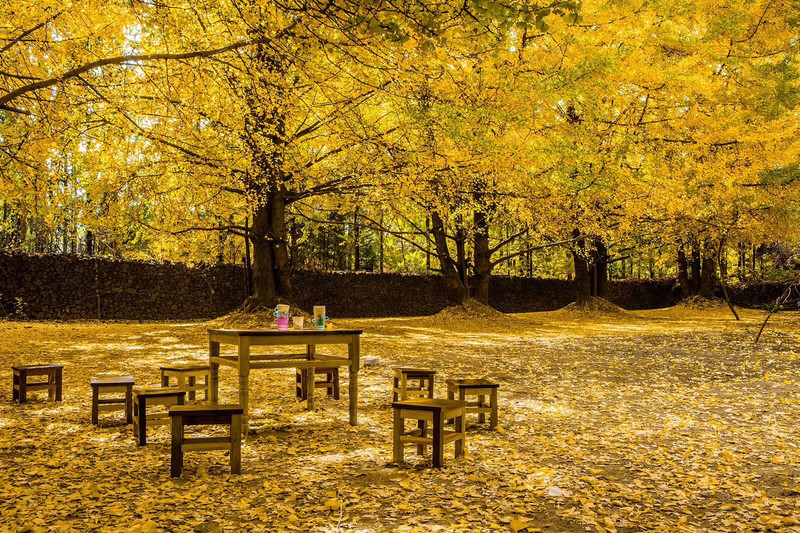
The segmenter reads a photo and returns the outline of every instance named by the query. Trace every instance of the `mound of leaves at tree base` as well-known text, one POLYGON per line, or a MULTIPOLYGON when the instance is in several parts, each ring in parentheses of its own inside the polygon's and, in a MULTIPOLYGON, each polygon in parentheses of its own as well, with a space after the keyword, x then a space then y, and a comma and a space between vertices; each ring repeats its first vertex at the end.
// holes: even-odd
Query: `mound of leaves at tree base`
MULTIPOLYGON (((206 323, 206 326, 210 328, 233 329, 249 329, 268 328, 275 327, 275 321, 274 308, 258 307, 250 311, 246 311, 239 309, 228 314, 217 318, 206 323)), ((290 305, 290 310, 291 316, 301 316, 305 317, 306 323, 310 325, 311 315, 296 306, 287 302, 282 301, 279 303, 286 303, 290 305)))
POLYGON ((505 320, 509 317, 503 313, 493 308, 474 299, 470 298, 464 303, 447 307, 432 317, 440 319, 470 320, 474 319, 497 320, 505 320))
POLYGON ((697 295, 685 299, 678 303, 675 307, 704 311, 721 310, 728 310, 728 305, 723 299, 715 298, 710 299, 697 295))
POLYGON ((605 299, 595 297, 591 297, 588 301, 581 304, 575 302, 571 303, 557 311, 560 313, 576 313, 584 315, 590 314, 635 317, 635 315, 605 299))

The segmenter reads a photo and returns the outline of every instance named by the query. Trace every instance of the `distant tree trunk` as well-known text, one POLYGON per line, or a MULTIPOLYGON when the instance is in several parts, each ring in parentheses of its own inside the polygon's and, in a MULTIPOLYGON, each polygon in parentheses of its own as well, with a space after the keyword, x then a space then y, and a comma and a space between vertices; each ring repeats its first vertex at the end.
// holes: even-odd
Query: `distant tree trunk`
POLYGON ((602 239, 595 239, 595 244, 593 272, 593 288, 592 295, 601 298, 607 298, 608 294, 608 263, 609 257, 607 248, 602 239))
POLYGON ((701 280, 698 294, 702 297, 710 300, 713 296, 714 282, 716 270, 716 263, 711 250, 706 250, 702 258, 702 269, 701 280))
MULTIPOLYGON (((589 302, 592 296, 592 284, 590 263, 586 252, 584 239, 580 239, 575 243, 575 247, 572 252, 575 275, 576 301, 576 305, 582 305, 589 302)), ((576 240, 580 235, 580 230, 573 230, 573 236, 576 240)))
POLYGON ((696 295, 700 293, 701 279, 701 255, 699 247, 699 243, 694 243, 692 246, 690 267, 691 271, 691 285, 692 287, 691 294, 696 295))
POLYGON ((687 298, 692 295, 692 288, 689 277, 688 270, 688 261, 683 247, 681 246, 678 251, 678 283, 681 290, 682 298, 687 298))
POLYGON ((486 214, 481 211, 477 210, 473 213, 474 229, 474 265, 475 271, 474 280, 473 297, 478 301, 487 305, 489 304, 489 285, 492 268, 489 243, 489 228, 486 214))
POLYGON ((576 304, 581 305, 588 303, 591 299, 592 293, 590 268, 587 259, 581 256, 580 252, 572 251, 575 272, 576 304))
POLYGON ((464 304, 468 297, 467 290, 459 274, 454 261, 449 251, 446 234, 443 221, 439 215, 435 211, 431 213, 431 232, 434 239, 435 251, 438 258, 445 285, 445 292, 448 305, 453 305, 464 304))
POLYGON ((461 215, 459 215, 456 220, 456 232, 455 236, 456 252, 456 268, 463 285, 468 289, 469 287, 468 273, 466 257, 466 233, 463 227, 463 221, 461 215))
POLYGON ((90 230, 86 230, 85 239, 86 244, 85 253, 89 256, 93 256, 95 252, 95 244, 94 233, 90 230))
POLYGON ((358 220, 358 212, 359 210, 357 206, 354 211, 354 271, 361 271, 360 250, 360 228, 358 220))

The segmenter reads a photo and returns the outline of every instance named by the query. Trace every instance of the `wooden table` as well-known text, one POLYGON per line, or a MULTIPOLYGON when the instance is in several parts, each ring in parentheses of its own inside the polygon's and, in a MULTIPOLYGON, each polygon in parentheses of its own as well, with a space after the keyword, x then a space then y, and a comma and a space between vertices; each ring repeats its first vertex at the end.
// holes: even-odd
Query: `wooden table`
MULTIPOLYGON (((360 330, 293 330, 287 331, 260 330, 210 329, 209 334, 209 401, 218 404, 219 376, 219 364, 238 369, 239 379, 239 404, 243 409, 242 431, 247 431, 249 424, 249 375, 251 369, 337 367, 349 366, 349 420, 351 425, 357 425, 358 382, 357 378, 360 365, 360 330), (284 346, 287 345, 306 345, 305 353, 286 354, 250 355, 250 346, 284 346), (316 346, 326 344, 346 344, 348 348, 348 357, 321 356, 316 355, 316 346), (221 344, 238 346, 238 356, 220 356, 220 348, 221 344)), ((314 410, 314 380, 308 380, 307 393, 308 409, 314 410)))

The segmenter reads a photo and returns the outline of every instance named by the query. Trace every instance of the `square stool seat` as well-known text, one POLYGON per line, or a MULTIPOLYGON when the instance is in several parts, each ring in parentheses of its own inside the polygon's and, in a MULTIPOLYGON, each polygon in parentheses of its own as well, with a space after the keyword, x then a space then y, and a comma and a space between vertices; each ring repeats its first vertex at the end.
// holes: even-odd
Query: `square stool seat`
POLYGON ((432 446, 432 465, 439 469, 442 465, 444 444, 455 442, 455 457, 460 457, 465 454, 466 446, 466 436, 464 418, 466 414, 466 401, 423 398, 398 401, 392 403, 394 413, 393 436, 393 462, 400 463, 404 461, 404 446, 408 443, 416 444, 418 454, 423 455, 426 446, 432 446), (417 420, 419 428, 406 431, 405 425, 405 419, 417 420), (454 419, 455 427, 453 431, 448 431, 443 428, 447 419, 454 419))
POLYGON ((92 424, 98 424, 99 414, 100 411, 107 411, 124 410, 127 425, 132 423, 132 389, 134 385, 134 378, 131 376, 97 376, 91 378, 90 384, 92 388, 92 424), (124 393, 123 397, 116 396, 109 398, 101 398, 101 394, 112 394, 114 393, 124 393))
POLYGON ((172 435, 171 448, 171 477, 181 477, 184 452, 196 450, 228 450, 230 454, 230 468, 232 474, 241 474, 241 425, 243 409, 240 405, 208 404, 192 404, 170 406, 169 413, 171 420, 172 435), (201 437, 185 437, 185 427, 198 425, 209 426, 229 426, 229 436, 201 437))
POLYGON ((434 394, 434 381, 436 370, 411 367, 395 367, 394 372, 393 401, 404 400, 411 398, 426 397, 433 398, 434 394))
POLYGON ((316 367, 312 369, 302 368, 296 368, 296 395, 299 400, 305 400, 307 397, 307 381, 311 372, 316 376, 324 376, 323 380, 314 381, 313 385, 315 389, 319 388, 323 388, 327 390, 327 395, 332 397, 337 400, 340 399, 339 370, 338 367, 323 368, 321 367, 316 367))
POLYGON ((62 401, 62 376, 63 366, 59 364, 38 364, 36 365, 18 365, 12 366, 13 379, 12 390, 12 401, 17 401, 21 404, 27 402, 27 391, 48 390, 48 400, 62 401), (28 378, 34 376, 43 376, 48 379, 44 382, 29 382, 28 378))
POLYGON ((133 389, 133 423, 134 435, 139 446, 146 445, 147 437, 147 427, 166 425, 170 424, 168 412, 158 413, 148 412, 148 407, 159 406, 184 405, 187 392, 176 387, 161 387, 159 388, 141 388, 133 389))
POLYGON ((188 392, 187 400, 191 401, 195 400, 197 391, 204 391, 204 400, 208 400, 208 387, 210 367, 206 364, 187 364, 183 365, 163 366, 160 369, 161 382, 163 387, 170 387, 170 378, 174 377, 177 381, 177 387, 188 392), (205 381, 200 384, 196 383, 199 377, 205 381))
POLYGON ((483 378, 475 379, 450 379, 446 380, 448 399, 452 399, 457 398, 462 401, 467 401, 467 413, 477 413, 479 416, 479 423, 485 423, 485 417, 487 413, 490 415, 490 425, 491 429, 496 429, 498 421, 498 404, 497 393, 499 384, 483 378), (467 396, 477 397, 477 401, 468 401, 467 396), (486 400, 487 396, 489 400, 487 404, 486 400))

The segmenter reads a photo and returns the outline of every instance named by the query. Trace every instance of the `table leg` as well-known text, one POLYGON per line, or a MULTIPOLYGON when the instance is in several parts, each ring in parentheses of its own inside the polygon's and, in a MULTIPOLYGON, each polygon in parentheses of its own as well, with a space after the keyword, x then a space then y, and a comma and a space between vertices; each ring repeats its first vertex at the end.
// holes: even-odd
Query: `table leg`
POLYGON ((63 368, 56 368, 55 382, 56 386, 55 393, 55 401, 63 401, 63 368))
POLYGON ((356 335, 352 337, 348 347, 348 355, 350 360, 349 383, 349 421, 352 426, 356 426, 358 423, 357 417, 358 417, 357 409, 358 401, 358 372, 360 368, 360 337, 356 335))
MULTIPOLYGON (((316 376, 316 368, 308 368, 306 372, 305 389, 305 395, 307 403, 307 408, 310 412, 315 410, 315 404, 314 395, 316 376)), ((315 357, 316 345, 310 344, 307 347, 307 359, 312 361, 315 357)))
POLYGON ((219 377, 219 364, 210 360, 214 357, 218 357, 220 354, 220 346, 219 342, 209 341, 209 365, 208 388, 208 398, 210 402, 214 404, 218 403, 219 377))
POLYGON ((442 468, 443 450, 443 422, 442 417, 443 413, 440 411, 433 413, 433 420, 432 429, 433 433, 432 438, 432 463, 435 468, 442 468))
POLYGON ((490 424, 491 429, 496 429, 498 421, 498 408, 497 387, 492 388, 490 398, 491 407, 490 424))
POLYGON ((242 433, 246 433, 249 429, 249 395, 250 351, 250 337, 240 337, 238 347, 239 379, 239 405, 243 408, 242 423, 242 433))

